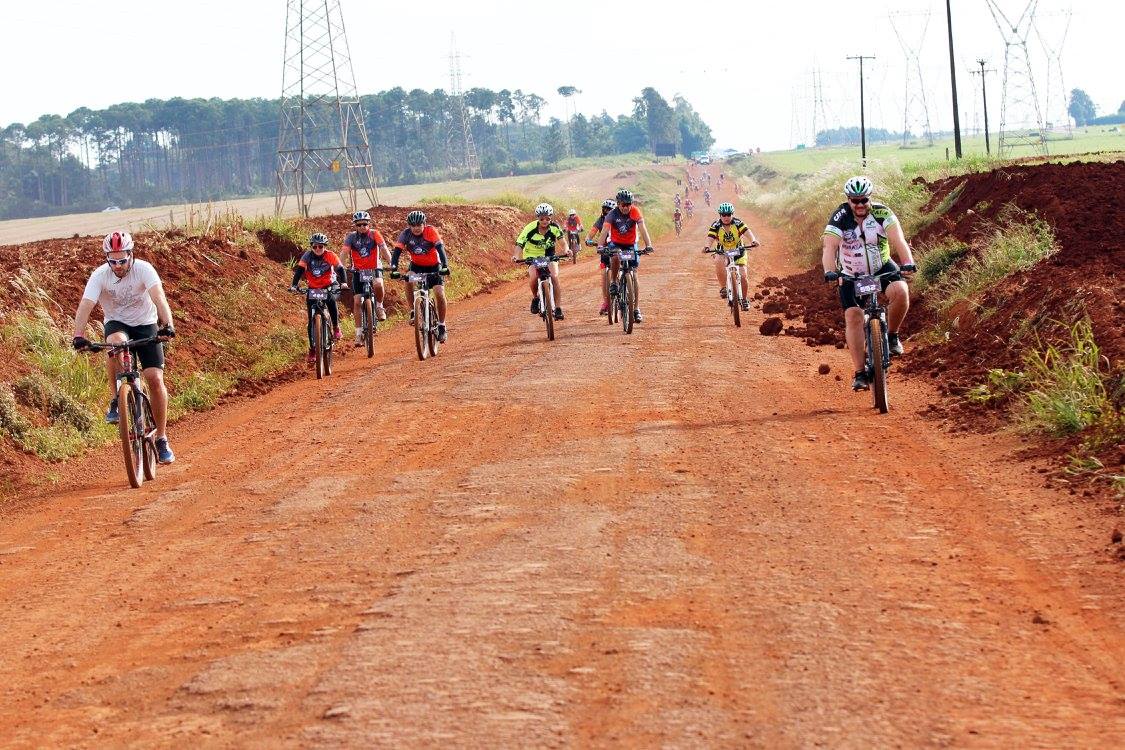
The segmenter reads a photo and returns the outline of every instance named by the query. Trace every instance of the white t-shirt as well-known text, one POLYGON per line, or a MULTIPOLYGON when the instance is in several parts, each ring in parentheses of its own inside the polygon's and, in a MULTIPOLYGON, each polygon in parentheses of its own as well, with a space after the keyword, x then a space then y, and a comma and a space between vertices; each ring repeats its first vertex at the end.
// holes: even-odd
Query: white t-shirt
POLYGON ((135 259, 129 272, 122 278, 118 278, 108 264, 102 263, 91 275, 84 290, 83 298, 96 302, 102 307, 105 321, 115 321, 132 326, 156 324, 158 320, 157 309, 148 291, 162 283, 153 265, 143 260, 135 259))

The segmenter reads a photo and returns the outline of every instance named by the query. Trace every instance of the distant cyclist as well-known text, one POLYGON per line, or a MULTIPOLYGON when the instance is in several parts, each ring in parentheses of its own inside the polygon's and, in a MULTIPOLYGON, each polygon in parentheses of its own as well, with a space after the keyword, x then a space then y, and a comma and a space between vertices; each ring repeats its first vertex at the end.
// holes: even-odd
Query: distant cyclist
MULTIPOLYGON (((90 343, 85 337, 86 326, 94 307, 100 305, 103 309, 105 342, 113 345, 156 336, 171 338, 175 336, 172 314, 158 274, 152 264, 134 257, 134 243, 128 232, 115 231, 104 238, 102 248, 105 262, 93 271, 87 282, 75 316, 72 345, 77 350, 84 350, 90 343)), ((176 460, 166 433, 168 396, 163 377, 164 361, 163 343, 153 342, 134 350, 147 386, 157 433, 156 445, 159 463, 169 464, 176 460)), ((118 358, 107 357, 107 372, 112 396, 105 420, 113 425, 119 422, 117 392, 118 358)))
POLYGON ((684 208, 686 213, 686 217, 689 219, 693 218, 694 205, 693 201, 689 198, 685 201, 684 208))
MULTIPOLYGON (((545 256, 555 259, 558 243, 563 238, 564 234, 560 226, 552 220, 554 209, 550 204, 542 203, 536 207, 536 219, 525 226, 515 241, 515 246, 521 250, 523 255, 513 255, 513 261, 545 256)), ((553 282, 556 307, 552 312, 556 320, 565 319, 561 305, 561 288, 559 280, 557 263, 550 263, 550 274, 553 282)), ((540 313, 540 302, 537 292, 539 280, 538 269, 529 265, 528 274, 532 296, 530 312, 536 315, 540 313)))
POLYGON ((673 200, 675 209, 680 209, 682 205, 682 200, 678 192, 674 196, 673 200))
POLYGON ((704 196, 705 204, 709 207, 711 204, 711 194, 709 190, 704 190, 704 196))
MULTIPOLYGON (((620 189, 616 195, 616 207, 606 215, 599 246, 611 252, 609 278, 616 279, 620 263, 619 255, 613 251, 623 249, 635 249, 637 241, 638 228, 644 239, 646 252, 652 252, 652 241, 640 209, 633 204, 634 198, 633 193, 626 189, 620 189)), ((634 322, 639 323, 644 322, 639 305, 639 285, 638 283, 636 304, 634 311, 634 322)), ((615 282, 610 282, 610 295, 616 292, 615 282)), ((634 268, 639 265, 638 260, 633 259, 634 268)))
MULTIPOLYGON (((328 249, 329 240, 326 234, 318 232, 309 237, 310 249, 304 253, 295 267, 290 290, 296 292, 299 281, 304 277, 308 288, 325 289, 334 284, 339 284, 341 289, 348 289, 346 272, 340 259, 336 254, 328 249)), ((310 365, 316 363, 316 354, 313 323, 313 308, 314 302, 306 297, 307 327, 309 346, 307 361, 310 365)), ((333 328, 333 339, 338 342, 341 337, 337 302, 333 296, 329 295, 327 305, 333 328)))
MULTIPOLYGON (((439 318, 438 335, 439 342, 444 343, 447 338, 446 317, 447 305, 443 282, 443 274, 448 274, 448 263, 443 242, 436 228, 426 223, 426 216, 423 211, 414 210, 407 215, 407 228, 402 231, 394 245, 391 261, 392 278, 398 278, 398 263, 403 249, 410 254, 409 270, 414 273, 427 275, 429 285, 435 296, 439 318)), ((406 292, 408 303, 413 297, 413 283, 407 281, 406 292)))
MULTIPOLYGON (((742 247, 756 247, 760 244, 754 234, 744 222, 734 216, 734 207, 730 202, 723 202, 718 207, 719 219, 712 224, 708 232, 708 243, 703 252, 707 252, 717 247, 722 250, 732 251, 742 247), (744 243, 744 238, 749 239, 744 243)), ((727 275, 727 259, 725 255, 715 255, 716 274, 720 285, 720 297, 727 299, 726 279, 727 275)), ((741 276, 742 292, 742 310, 749 310, 748 275, 744 269, 741 276)), ((744 251, 734 260, 735 264, 745 267, 748 261, 744 251)))
POLYGON ((855 293, 854 281, 840 277, 840 272, 852 276, 894 272, 880 279, 881 287, 888 300, 888 333, 890 353, 896 357, 904 352, 899 336, 899 330, 909 308, 909 289, 891 255, 891 248, 902 263, 902 271, 914 271, 914 260, 899 220, 886 205, 870 202, 874 184, 865 176, 856 176, 845 182, 844 191, 847 201, 840 205, 830 219, 823 236, 822 261, 826 281, 839 281, 839 297, 845 313, 846 337, 855 367, 853 390, 866 390, 870 385, 864 368, 865 350, 864 317, 855 293))
MULTIPOLYGON (((386 313, 383 305, 384 290, 382 262, 390 260, 390 254, 383 237, 378 230, 370 228, 370 214, 365 211, 359 211, 353 214, 353 224, 356 230, 347 235, 343 244, 343 253, 352 269, 353 309, 354 319, 358 321, 360 317, 359 309, 362 302, 361 296, 365 291, 356 271, 368 271, 374 274, 371 284, 376 303, 375 314, 378 321, 386 320, 386 313)), ((363 346, 363 331, 357 327, 355 338, 355 347, 363 346)))
POLYGON ((568 211, 566 222, 567 242, 570 252, 577 252, 580 244, 581 234, 584 230, 582 221, 576 209, 572 208, 568 211))
POLYGON ((681 210, 678 205, 673 212, 673 217, 675 229, 678 235, 682 231, 683 215, 681 210))

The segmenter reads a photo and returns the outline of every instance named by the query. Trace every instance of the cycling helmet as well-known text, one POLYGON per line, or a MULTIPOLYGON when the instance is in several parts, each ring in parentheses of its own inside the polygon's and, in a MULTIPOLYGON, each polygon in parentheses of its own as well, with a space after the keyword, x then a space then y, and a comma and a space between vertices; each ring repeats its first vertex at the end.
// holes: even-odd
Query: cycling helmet
POLYGON ((547 203, 542 203, 535 207, 535 213, 537 217, 551 217, 554 213, 553 207, 547 203))
POLYGON ((718 207, 718 213, 721 215, 733 215, 734 211, 733 203, 726 202, 722 202, 718 207))
POLYGON ((323 245, 327 246, 329 242, 328 236, 320 231, 310 236, 309 241, 310 245, 323 245))
POLYGON ((370 216, 368 212, 364 211, 356 211, 352 217, 353 223, 357 222, 366 221, 370 222, 370 216))
POLYGON ((578 214, 577 210, 573 208, 568 210, 568 216, 577 216, 578 214))
POLYGON ((873 191, 873 184, 870 179, 865 176, 856 176, 849 179, 844 186, 844 195, 849 198, 858 197, 867 197, 871 195, 873 191))
POLYGON ((116 252, 121 252, 132 253, 134 246, 133 241, 129 232, 120 232, 116 231, 106 235, 103 241, 103 250, 105 253, 116 252))
POLYGON ((634 198, 633 193, 626 189, 620 189, 615 196, 618 203, 632 203, 634 198))
POLYGON ((411 226, 420 226, 424 224, 426 220, 426 216, 423 211, 416 210, 409 213, 407 217, 407 223, 411 226))
POLYGON ((602 209, 609 210, 613 210, 616 206, 616 202, 612 199, 606 199, 602 204, 602 209))

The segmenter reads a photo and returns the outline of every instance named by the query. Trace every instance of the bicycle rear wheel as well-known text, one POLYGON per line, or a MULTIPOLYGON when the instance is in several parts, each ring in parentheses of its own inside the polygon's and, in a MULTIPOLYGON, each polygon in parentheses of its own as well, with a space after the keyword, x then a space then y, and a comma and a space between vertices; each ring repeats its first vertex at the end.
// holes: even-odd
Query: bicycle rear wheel
POLYGON ((156 478, 158 459, 155 443, 155 421, 153 417, 149 400, 145 397, 140 400, 143 405, 144 425, 144 432, 143 448, 144 460, 143 465, 145 480, 152 480, 156 478))
POLYGON ((637 282, 635 272, 636 271, 630 270, 624 274, 623 283, 621 312, 623 329, 626 334, 631 334, 633 329, 636 306, 636 286, 637 282))
POLYGON ((873 318, 869 321, 870 329, 870 335, 871 359, 873 370, 872 386, 874 405, 880 413, 887 413, 889 408, 886 377, 888 371, 883 367, 884 343, 882 321, 877 318, 873 318))
POLYGON ((550 279, 540 280, 541 313, 544 319, 546 327, 547 337, 548 341, 553 341, 555 337, 554 328, 553 299, 551 293, 551 283, 550 279))
POLYGON ((118 419, 119 434, 122 444, 123 456, 127 478, 131 487, 140 488, 144 480, 143 469, 143 440, 134 440, 134 435, 141 435, 143 430, 143 424, 137 424, 138 413, 134 406, 134 396, 129 382, 121 382, 118 389, 118 419))
POLYGON ((425 319, 426 308, 420 295, 415 298, 414 305, 414 324, 416 348, 419 360, 425 360, 428 355, 428 346, 427 323, 425 319))
POLYGON ((373 308, 372 298, 368 297, 364 299, 362 306, 362 323, 364 327, 364 341, 368 358, 373 357, 374 351, 374 341, 375 319, 373 308))
POLYGON ((321 379, 325 376, 322 352, 326 343, 323 337, 323 314, 320 312, 315 312, 313 316, 313 344, 315 359, 315 370, 317 379, 321 379))

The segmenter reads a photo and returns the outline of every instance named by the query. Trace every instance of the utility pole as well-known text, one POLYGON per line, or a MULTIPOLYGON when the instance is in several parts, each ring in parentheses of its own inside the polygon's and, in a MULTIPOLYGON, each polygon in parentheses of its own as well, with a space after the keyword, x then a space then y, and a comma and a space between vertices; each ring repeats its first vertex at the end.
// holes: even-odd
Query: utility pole
POLYGON ((986 154, 991 156, 988 114, 986 77, 986 73, 997 72, 993 69, 986 69, 987 60, 978 58, 977 62, 980 67, 980 71, 972 71, 972 75, 979 75, 981 80, 982 93, 984 112, 984 131, 986 143, 986 154))
POLYGON ((847 56, 848 60, 859 60, 860 83, 861 147, 862 164, 866 168, 866 160, 867 156, 866 151, 865 115, 864 86, 864 60, 874 60, 875 56, 867 56, 860 55, 856 56, 847 56))
POLYGON ((956 67, 952 28, 950 0, 946 0, 948 35, 953 107, 955 149, 956 159, 962 159, 962 147, 956 77, 956 67))

